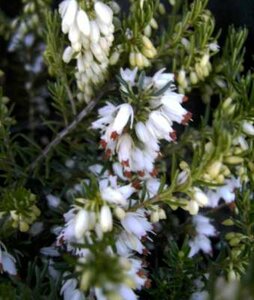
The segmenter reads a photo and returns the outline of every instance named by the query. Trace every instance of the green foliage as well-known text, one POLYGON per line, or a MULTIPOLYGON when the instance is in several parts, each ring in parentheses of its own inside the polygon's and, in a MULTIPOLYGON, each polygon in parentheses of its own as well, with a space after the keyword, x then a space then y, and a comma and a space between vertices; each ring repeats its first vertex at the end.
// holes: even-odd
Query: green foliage
POLYGON ((160 299, 164 300, 169 299, 188 299, 195 290, 193 282, 199 278, 200 274, 198 259, 188 258, 189 249, 186 243, 182 244, 181 249, 174 240, 169 240, 163 254, 163 261, 158 267, 153 270, 152 276, 155 285, 152 289, 147 291, 149 295, 149 299, 160 299))
MULTIPOLYGON (((94 254, 88 261, 66 255, 67 250, 58 239, 59 257, 48 260, 40 255, 40 248, 51 246, 55 239, 52 233, 60 230, 70 206, 99 212, 105 202, 100 195, 100 187, 96 178, 90 175, 89 166, 103 161, 104 169, 112 172, 112 160, 106 162, 98 145, 98 135, 91 130, 91 122, 97 118, 97 109, 107 101, 119 104, 126 102, 135 106, 135 121, 147 121, 149 103, 174 86, 171 80, 158 90, 154 90, 152 84, 144 89, 146 76, 153 74, 162 67, 175 74, 176 86, 181 93, 187 93, 191 103, 202 108, 194 110, 193 124, 184 128, 182 123, 177 130, 180 136, 177 143, 161 143, 160 150, 165 158, 156 160, 156 167, 160 176, 160 186, 156 195, 150 197, 145 186, 133 194, 134 205, 127 212, 132 212, 145 208, 156 209, 159 204, 167 207, 168 217, 158 235, 157 258, 151 260, 150 268, 152 287, 144 292, 144 299, 187 299, 198 289, 194 282, 202 281, 204 287, 216 298, 217 278, 242 278, 239 295, 243 298, 254 292, 250 282, 253 278, 253 263, 249 261, 254 251, 254 201, 253 197, 254 177, 254 160, 253 135, 243 131, 243 122, 254 123, 254 94, 253 73, 244 70, 245 43, 248 30, 230 27, 225 45, 219 49, 217 42, 220 33, 215 33, 215 21, 207 7, 207 0, 194 0, 189 6, 188 1, 178 1, 170 12, 164 13, 165 8, 159 0, 131 1, 129 12, 114 15, 114 43, 108 54, 108 61, 114 53, 120 56, 107 70, 104 83, 95 86, 94 98, 87 104, 78 100, 79 88, 76 84, 74 59, 70 64, 63 63, 63 52, 69 42, 62 33, 60 15, 51 10, 51 1, 24 1, 22 13, 11 27, 10 20, 0 11, 0 36, 7 39, 24 29, 14 50, 24 65, 31 65, 38 54, 38 46, 43 39, 46 47, 43 57, 48 69, 42 68, 37 75, 26 66, 25 88, 24 117, 18 114, 19 104, 17 99, 9 100, 0 88, 0 165, 2 181, 0 207, 0 219, 1 251, 8 249, 17 259, 18 276, 10 276, 5 272, 0 279, 0 299, 60 299, 59 291, 64 280, 71 278, 80 279, 79 286, 88 296, 90 287, 102 286, 105 282, 133 284, 132 279, 125 275, 128 266, 116 256, 110 255, 107 247, 115 247, 115 233, 120 232, 120 220, 114 220, 114 228, 111 233, 106 232, 100 240, 94 232, 78 244, 71 244, 75 249, 90 250, 94 254), (216 219, 219 235, 212 241, 214 256, 205 254, 189 258, 190 247, 188 243, 196 234, 191 218, 186 212, 188 203, 192 200, 196 188, 202 188, 206 192, 224 185, 230 177, 237 177, 242 182, 234 204, 223 204, 214 209, 204 208, 203 213, 216 219), (119 76, 119 68, 135 67, 140 71, 136 88, 119 76), (61 196, 60 205, 52 208, 45 198, 50 193, 61 196), (21 46, 28 34, 34 35, 36 47, 21 46), (48 112, 38 113, 36 100, 43 98, 48 112), (42 231, 36 229, 37 223, 42 223, 42 231), (56 280, 52 276, 52 270, 57 273, 56 280), (22 128, 23 118, 28 125, 22 128), (184 173, 185 179, 181 182, 180 178, 184 173)), ((92 1, 79 1, 81 6, 94 16, 92 1)), ((131 184, 140 184, 141 178, 136 176, 131 184)), ((106 296, 110 299, 119 299, 113 293, 106 296)), ((156 249, 151 248, 152 257, 156 249)))

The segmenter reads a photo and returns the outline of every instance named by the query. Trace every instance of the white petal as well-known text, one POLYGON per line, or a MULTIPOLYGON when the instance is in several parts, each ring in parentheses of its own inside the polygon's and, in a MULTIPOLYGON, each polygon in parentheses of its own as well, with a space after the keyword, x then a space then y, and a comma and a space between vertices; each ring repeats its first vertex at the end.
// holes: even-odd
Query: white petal
POLYGON ((108 232, 112 230, 113 225, 113 221, 111 211, 108 205, 103 205, 100 212, 100 224, 103 232, 108 232))
POLYGON ((110 7, 103 3, 99 1, 97 1, 94 6, 95 10, 95 12, 97 16, 100 20, 102 22, 108 25, 110 25, 112 22, 113 17, 113 13, 110 7))
POLYGON ((86 210, 83 209, 79 211, 75 218, 75 226, 74 224, 75 237, 78 239, 80 239, 89 228, 90 219, 89 216, 89 212, 86 210))
POLYGON ((77 16, 77 24, 79 29, 84 35, 88 37, 90 34, 90 22, 88 17, 85 11, 81 10, 79 10, 77 16))
POLYGON ((3 270, 11 275, 16 275, 17 273, 15 262, 15 260, 13 256, 6 252, 2 252, 2 264, 3 270))
POLYGON ((93 43, 97 44, 99 40, 100 36, 100 33, 98 23, 97 25, 96 21, 91 21, 90 24, 90 38, 92 42, 93 43))
POLYGON ((78 8, 78 4, 77 4, 76 0, 70 0, 67 8, 63 18, 63 23, 64 23, 69 26, 72 26, 73 24, 74 23, 78 8))

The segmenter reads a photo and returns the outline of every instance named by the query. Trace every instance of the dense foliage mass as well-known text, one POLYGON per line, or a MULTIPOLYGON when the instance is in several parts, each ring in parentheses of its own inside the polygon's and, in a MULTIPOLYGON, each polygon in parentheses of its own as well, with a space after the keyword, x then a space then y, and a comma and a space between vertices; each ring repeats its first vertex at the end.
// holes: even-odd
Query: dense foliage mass
POLYGON ((0 227, 0 299, 130 300, 135 299, 189 299, 193 300, 218 299, 253 299, 254 213, 253 189, 254 185, 253 139, 254 135, 254 93, 253 74, 244 68, 244 45, 248 30, 230 28, 225 44, 220 46, 213 16, 207 8, 207 0, 182 1, 134 0, 126 1, 124 8, 116 1, 100 0, 63 0, 57 6, 50 0, 23 0, 21 12, 17 18, 11 18, 0 10, 0 34, 4 55, 0 64, 0 166, 1 172, 0 227))

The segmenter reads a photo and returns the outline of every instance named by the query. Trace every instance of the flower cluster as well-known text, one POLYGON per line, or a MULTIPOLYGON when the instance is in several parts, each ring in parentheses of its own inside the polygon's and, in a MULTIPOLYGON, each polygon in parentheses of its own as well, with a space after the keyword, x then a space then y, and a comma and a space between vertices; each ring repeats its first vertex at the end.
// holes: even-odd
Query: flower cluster
MULTIPOLYGON (((119 268, 123 270, 121 282, 105 282, 94 289, 97 299, 104 299, 105 295, 114 293, 120 295, 122 299, 137 299, 133 291, 140 288, 145 285, 149 286, 149 280, 146 273, 144 263, 138 258, 134 258, 135 253, 141 255, 145 255, 149 252, 143 242, 153 230, 152 222, 147 218, 154 219, 156 223, 159 219, 165 218, 165 212, 157 206, 153 210, 139 209, 131 211, 137 202, 136 197, 137 191, 131 184, 125 185, 119 185, 117 182, 117 177, 110 175, 108 171, 103 172, 102 166, 98 165, 90 166, 90 171, 99 178, 97 188, 91 188, 91 182, 87 180, 80 185, 75 187, 76 191, 71 194, 75 196, 75 205, 64 215, 65 225, 57 230, 58 235, 57 240, 56 247, 63 247, 69 252, 78 257, 79 263, 77 266, 77 271, 80 275, 80 289, 85 291, 94 287, 89 284, 93 281, 93 275, 87 265, 90 263, 96 264, 96 254, 90 250, 91 246, 102 241, 106 238, 108 233, 114 234, 115 246, 107 246, 104 252, 108 260, 112 260, 119 264, 119 268), (158 214, 157 218, 151 216, 154 214, 158 214), (118 226, 113 227, 113 224, 118 224, 118 226)), ((78 294, 79 292, 73 284, 67 280, 64 284, 62 290, 62 294, 78 294)), ((158 182, 148 182, 147 185, 150 195, 156 192, 155 189, 158 188, 158 182)), ((54 256, 55 250, 42 249, 42 253, 49 254, 54 256)))
POLYGON ((19 229, 22 232, 27 232, 32 224, 34 223, 36 219, 40 216, 41 212, 36 205, 36 196, 28 190, 24 188, 19 188, 6 191, 2 196, 2 200, 3 200, 0 204, 0 212, 6 224, 9 223, 11 227, 19 229))
POLYGON ((136 48, 138 47, 133 48, 136 49, 132 51, 129 56, 130 65, 133 67, 137 67, 140 69, 144 68, 145 67, 149 67, 151 63, 150 63, 149 59, 151 59, 155 57, 157 53, 157 51, 150 39, 145 35, 143 35, 141 39, 142 42, 141 43, 142 46, 140 51, 136 48))
POLYGON ((140 177, 155 176, 156 172, 154 164, 160 153, 160 141, 165 140, 170 142, 176 140, 176 133, 173 127, 173 122, 186 125, 191 118, 192 114, 182 107, 182 103, 188 99, 184 96, 175 92, 175 88, 173 84, 174 75, 169 73, 163 73, 164 69, 159 71, 152 77, 145 76, 142 73, 137 79, 137 68, 133 70, 127 69, 121 71, 121 79, 120 77, 122 97, 127 101, 116 106, 109 102, 99 110, 99 119, 92 123, 92 128, 101 130, 101 145, 104 149, 107 157, 111 157, 116 154, 124 169, 124 174, 129 178, 132 172, 137 173, 140 177), (134 97, 138 101, 134 104, 131 103, 134 97), (138 92, 134 92, 137 88, 138 92))
POLYGON ((234 201, 235 201, 235 190, 241 187, 241 184, 239 178, 232 177, 232 178, 226 180, 222 186, 219 186, 214 189, 209 189, 207 193, 208 201, 207 207, 216 207, 219 205, 219 201, 222 199, 228 204, 234 201))
POLYGON ((76 73, 77 84, 80 91, 78 95, 78 100, 88 102, 93 94, 93 87, 103 82, 107 73, 107 69, 109 61, 109 52, 114 39, 113 11, 109 6, 100 1, 96 1, 92 9, 91 7, 86 11, 82 9, 76 0, 65 0, 59 5, 59 10, 62 20, 62 29, 63 33, 67 34, 71 45, 66 48, 63 54, 63 58, 64 62, 69 63, 74 58, 77 60, 76 73))

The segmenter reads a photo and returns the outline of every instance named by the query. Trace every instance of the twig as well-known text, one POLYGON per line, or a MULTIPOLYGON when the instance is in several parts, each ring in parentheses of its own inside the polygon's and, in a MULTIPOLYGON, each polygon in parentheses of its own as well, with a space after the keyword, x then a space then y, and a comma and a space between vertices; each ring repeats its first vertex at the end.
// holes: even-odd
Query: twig
POLYGON ((64 85, 69 99, 72 109, 73 115, 76 116, 77 112, 74 98, 70 89, 67 83, 66 84, 66 81, 64 85))
POLYGON ((101 98, 105 93, 107 91, 108 91, 111 85, 112 84, 108 83, 97 96, 95 99, 91 100, 88 104, 76 117, 68 126, 58 133, 56 137, 46 146, 42 152, 34 161, 29 167, 29 171, 33 171, 36 166, 42 159, 46 157, 51 150, 62 141, 64 137, 68 135, 72 130, 76 128, 76 127, 83 119, 95 106, 101 98))

